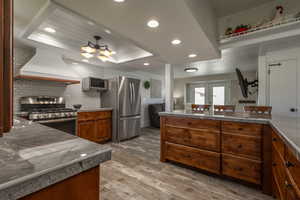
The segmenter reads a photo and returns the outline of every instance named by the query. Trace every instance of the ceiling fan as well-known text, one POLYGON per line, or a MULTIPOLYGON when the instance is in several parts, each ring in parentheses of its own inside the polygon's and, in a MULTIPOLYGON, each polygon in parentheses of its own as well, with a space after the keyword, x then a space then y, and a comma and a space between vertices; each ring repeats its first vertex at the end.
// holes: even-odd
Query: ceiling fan
POLYGON ((115 52, 110 49, 109 49, 108 45, 100 45, 99 42, 102 38, 99 36, 94 36, 95 42, 95 43, 88 41, 88 44, 84 46, 81 47, 81 55, 88 59, 93 57, 95 56, 99 59, 104 62, 108 61, 108 59, 113 55, 117 53, 115 52))

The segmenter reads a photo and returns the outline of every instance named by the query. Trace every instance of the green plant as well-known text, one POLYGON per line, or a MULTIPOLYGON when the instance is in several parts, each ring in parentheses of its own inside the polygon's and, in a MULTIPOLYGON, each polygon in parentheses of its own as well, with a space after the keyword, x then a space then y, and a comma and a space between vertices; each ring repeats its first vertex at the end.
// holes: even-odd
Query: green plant
POLYGON ((145 81, 144 83, 144 87, 145 89, 149 89, 150 87, 150 81, 145 81))

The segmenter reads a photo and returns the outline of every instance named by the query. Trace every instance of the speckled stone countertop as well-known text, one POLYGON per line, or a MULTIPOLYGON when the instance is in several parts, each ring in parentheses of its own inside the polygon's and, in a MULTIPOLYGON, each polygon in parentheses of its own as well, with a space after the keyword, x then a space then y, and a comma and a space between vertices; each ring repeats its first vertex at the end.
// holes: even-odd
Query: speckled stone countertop
POLYGON ((172 112, 159 112, 160 116, 169 116, 186 117, 204 119, 218 120, 227 121, 231 121, 251 123, 269 124, 272 127, 277 131, 287 146, 292 150, 299 161, 300 161, 300 117, 292 117, 280 116, 272 115, 272 117, 268 116, 257 115, 253 115, 246 113, 231 113, 219 114, 215 113, 205 114, 193 113, 190 111, 176 111, 172 112))
POLYGON ((100 145, 65 133, 36 123, 21 119, 15 119, 13 128, 10 133, 5 133, 0 140, 0 200, 14 200, 35 192, 70 177, 97 166, 101 163, 111 159, 111 151, 110 147, 104 145, 100 145))
POLYGON ((106 111, 111 111, 114 109, 110 108, 90 108, 84 109, 84 108, 77 111, 78 112, 91 112, 106 111))

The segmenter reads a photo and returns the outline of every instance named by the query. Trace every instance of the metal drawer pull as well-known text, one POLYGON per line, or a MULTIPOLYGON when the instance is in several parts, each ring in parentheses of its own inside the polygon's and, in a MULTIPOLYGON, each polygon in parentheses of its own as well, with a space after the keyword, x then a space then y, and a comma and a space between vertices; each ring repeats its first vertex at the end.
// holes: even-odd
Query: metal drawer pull
POLYGON ((288 161, 287 161, 285 165, 286 165, 287 168, 296 166, 292 163, 288 161))
POLYGON ((285 184, 286 188, 288 188, 292 187, 292 185, 288 183, 288 181, 286 179, 285 184))

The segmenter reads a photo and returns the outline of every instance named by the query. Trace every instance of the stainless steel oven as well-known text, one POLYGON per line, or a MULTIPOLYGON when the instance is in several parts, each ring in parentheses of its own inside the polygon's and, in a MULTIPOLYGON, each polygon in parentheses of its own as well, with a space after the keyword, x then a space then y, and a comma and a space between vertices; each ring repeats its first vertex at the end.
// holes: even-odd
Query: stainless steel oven
POLYGON ((26 114, 24 116, 26 119, 34 121, 46 126, 60 130, 65 132, 71 134, 75 135, 76 133, 75 128, 76 130, 76 121, 77 111, 73 109, 67 108, 65 106, 65 101, 63 97, 43 96, 31 96, 29 97, 22 97, 20 100, 21 108, 21 112, 26 114))

